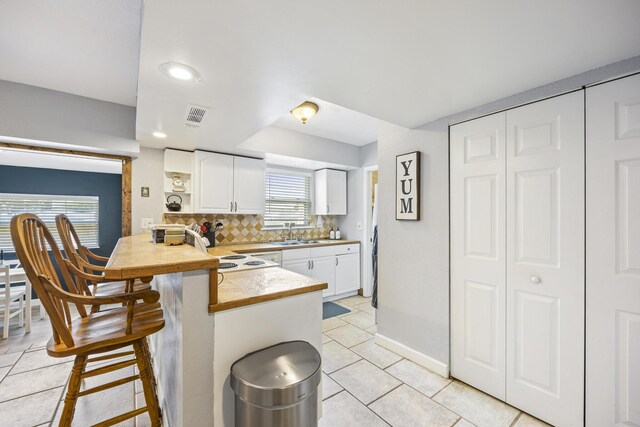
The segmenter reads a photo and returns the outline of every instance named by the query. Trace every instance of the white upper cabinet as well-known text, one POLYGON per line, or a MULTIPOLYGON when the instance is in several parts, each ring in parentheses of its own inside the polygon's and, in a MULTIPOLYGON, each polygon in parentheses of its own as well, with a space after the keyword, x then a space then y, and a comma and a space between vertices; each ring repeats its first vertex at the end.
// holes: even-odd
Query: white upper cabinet
POLYGON ((265 165, 264 160, 241 157, 234 157, 234 212, 248 214, 263 214, 265 207, 265 165))
POLYGON ((315 215, 347 215, 347 172, 330 169, 323 169, 315 172, 315 215))
POLYGON ((224 214, 231 213, 260 214, 264 212, 265 195, 264 190, 264 182, 265 164, 263 160, 246 158, 210 152, 196 151, 194 164, 195 188, 195 213, 217 213, 224 214))
POLYGON ((195 213, 231 213, 233 209, 234 183, 234 157, 229 155, 199 151, 195 151, 195 176, 195 213))
POLYGON ((164 170, 168 173, 191 174, 192 172, 193 152, 184 151, 172 149, 164 149, 164 170))

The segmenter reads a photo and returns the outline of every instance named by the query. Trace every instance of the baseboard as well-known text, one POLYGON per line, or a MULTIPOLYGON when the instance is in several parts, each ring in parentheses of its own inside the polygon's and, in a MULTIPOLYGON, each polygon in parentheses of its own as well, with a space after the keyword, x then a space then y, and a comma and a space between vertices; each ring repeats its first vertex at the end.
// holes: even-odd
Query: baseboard
POLYGON ((394 340, 393 340, 378 333, 375 336, 375 343, 391 351, 412 361, 417 364, 426 368, 446 378, 449 378, 449 369, 448 365, 394 340))

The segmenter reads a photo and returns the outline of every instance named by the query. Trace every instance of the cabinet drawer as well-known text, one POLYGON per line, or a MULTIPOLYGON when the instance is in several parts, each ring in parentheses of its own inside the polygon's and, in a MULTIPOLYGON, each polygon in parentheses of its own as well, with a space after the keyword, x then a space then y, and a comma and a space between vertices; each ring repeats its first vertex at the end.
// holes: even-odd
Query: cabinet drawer
POLYGON ((359 253, 360 249, 360 245, 358 244, 350 244, 346 245, 339 245, 335 246, 335 254, 338 255, 353 253, 359 253))
POLYGON ((328 256, 332 256, 335 255, 335 246, 323 246, 325 247, 320 247, 310 248, 310 256, 313 258, 328 256))
POLYGON ((282 261, 310 258, 310 248, 297 248, 295 249, 286 249, 282 251, 282 261))

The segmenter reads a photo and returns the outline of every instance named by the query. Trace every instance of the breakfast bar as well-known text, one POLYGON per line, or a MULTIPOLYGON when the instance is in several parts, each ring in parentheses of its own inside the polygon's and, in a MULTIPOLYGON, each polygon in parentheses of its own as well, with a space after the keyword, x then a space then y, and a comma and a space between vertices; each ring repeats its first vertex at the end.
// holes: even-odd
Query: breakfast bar
POLYGON ((165 320, 165 328, 152 336, 150 345, 165 426, 234 426, 234 395, 228 383, 231 364, 246 354, 284 341, 301 340, 308 342, 321 352, 322 320, 322 291, 328 287, 325 282, 276 267, 258 268, 248 270, 218 273, 219 259, 188 245, 172 246, 152 243, 149 233, 120 239, 106 267, 105 276, 116 281, 146 277, 159 292, 165 320))

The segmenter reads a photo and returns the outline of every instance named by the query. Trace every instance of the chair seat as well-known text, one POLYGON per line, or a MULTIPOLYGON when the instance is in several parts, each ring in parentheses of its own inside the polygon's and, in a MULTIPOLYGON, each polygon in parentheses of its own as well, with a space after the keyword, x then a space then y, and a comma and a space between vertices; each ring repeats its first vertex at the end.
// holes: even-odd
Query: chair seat
MULTIPOLYGON (((13 301, 25 295, 26 291, 26 290, 25 286, 11 286, 10 289, 10 296, 8 300, 13 301)), ((4 302, 5 300, 5 289, 3 285, 1 288, 0 286, 0 301, 4 302)))
MULTIPOLYGON (((93 293, 95 297, 96 296, 107 296, 124 293, 125 291, 126 282, 107 282, 105 283, 98 284, 97 290, 93 293)), ((151 289, 151 284, 135 281, 133 288, 134 291, 142 291, 151 289)))
POLYGON ((127 318, 127 307, 120 307, 105 311, 88 314, 86 318, 78 318, 72 321, 70 331, 74 341, 75 347, 67 347, 63 342, 56 344, 52 337, 47 344, 47 353, 53 357, 64 357, 72 355, 100 353, 128 345, 134 341, 154 333, 162 329, 164 325, 163 311, 159 303, 148 304, 140 303, 134 306, 134 315, 132 323, 132 330, 130 334, 125 333, 127 318))

